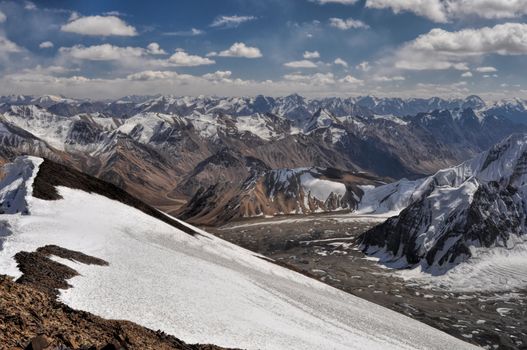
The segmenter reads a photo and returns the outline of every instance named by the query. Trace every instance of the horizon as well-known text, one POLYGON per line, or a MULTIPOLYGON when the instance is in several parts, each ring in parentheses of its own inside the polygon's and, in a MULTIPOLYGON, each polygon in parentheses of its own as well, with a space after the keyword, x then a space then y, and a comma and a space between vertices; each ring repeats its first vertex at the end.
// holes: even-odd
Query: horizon
POLYGON ((42 95, 47 94, 96 99, 117 98, 121 96, 153 94, 187 96, 211 95, 234 96, 282 96, 294 93, 309 97, 369 95, 406 98, 419 97, 458 98, 475 94, 486 100, 498 100, 513 95, 520 99, 527 98, 527 78, 517 73, 527 70, 527 38, 526 9, 520 1, 481 0, 471 4, 464 0, 431 0, 425 6, 418 1, 399 2, 388 0, 332 0, 246 1, 230 0, 219 2, 204 0, 199 5, 185 0, 176 2, 100 1, 73 3, 62 0, 14 1, 0 1, 0 94, 42 95), (162 11, 149 11, 156 6, 162 11))

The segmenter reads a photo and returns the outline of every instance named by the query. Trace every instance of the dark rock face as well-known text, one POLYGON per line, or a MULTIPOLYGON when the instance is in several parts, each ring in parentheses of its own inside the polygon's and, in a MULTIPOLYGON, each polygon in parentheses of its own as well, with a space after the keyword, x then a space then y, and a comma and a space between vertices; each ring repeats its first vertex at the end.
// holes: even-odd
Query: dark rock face
POLYGON ((471 248, 511 247, 515 241, 523 241, 527 235, 526 221, 527 217, 527 196, 524 188, 527 172, 527 135, 513 135, 477 158, 458 167, 443 171, 425 180, 418 198, 398 215, 364 233, 359 239, 363 251, 381 257, 382 262, 397 267, 405 268, 420 265, 427 271, 444 271, 472 256, 471 248))

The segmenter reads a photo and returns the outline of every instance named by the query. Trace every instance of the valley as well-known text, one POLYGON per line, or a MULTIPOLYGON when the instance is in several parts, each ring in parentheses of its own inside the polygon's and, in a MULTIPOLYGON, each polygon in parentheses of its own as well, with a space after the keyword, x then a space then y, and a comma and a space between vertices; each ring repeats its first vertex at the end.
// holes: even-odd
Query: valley
POLYGON ((337 213, 335 214, 316 214, 305 217, 286 216, 269 219, 249 219, 233 222, 216 228, 206 227, 206 230, 221 238, 274 259, 276 263, 293 269, 335 287, 423 322, 468 342, 490 349, 522 349, 527 347, 527 291, 526 287, 496 291, 459 291, 446 287, 441 288, 433 287, 416 279, 408 279, 398 271, 384 267, 360 251, 356 240, 362 233, 383 222, 387 218, 382 216, 355 215, 351 213, 337 213))

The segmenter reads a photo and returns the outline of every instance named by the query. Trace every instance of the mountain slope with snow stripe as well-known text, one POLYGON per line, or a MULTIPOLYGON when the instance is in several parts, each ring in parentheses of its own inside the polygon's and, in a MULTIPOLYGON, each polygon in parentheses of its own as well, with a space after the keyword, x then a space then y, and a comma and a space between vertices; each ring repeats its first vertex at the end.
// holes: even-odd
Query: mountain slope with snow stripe
MULTIPOLYGON (((397 216, 389 219, 384 223, 363 234, 361 238, 362 248, 365 252, 380 257, 382 262, 393 267, 415 267, 434 276, 441 274, 455 274, 451 270, 459 272, 471 270, 471 265, 457 266, 464 262, 474 260, 472 264, 480 262, 489 276, 497 273, 490 270, 517 271, 517 276, 513 273, 507 273, 501 278, 485 279, 488 290, 499 286, 507 288, 524 288, 527 269, 517 269, 520 265, 516 262, 511 265, 507 261, 522 255, 513 253, 515 249, 524 252, 527 239, 527 134, 516 134, 507 138, 487 151, 458 166, 440 171, 434 175, 420 181, 419 185, 412 189, 408 207, 397 216), (485 255, 494 262, 491 267, 485 266, 485 255), (501 252, 502 259, 496 257, 492 251, 501 252), (510 253, 511 259, 506 258, 510 253)), ((474 264, 471 276, 478 276, 478 269, 474 264)), ((376 188, 372 192, 378 192, 383 188, 376 188)), ((396 187, 395 183, 384 187, 396 187)), ((391 195, 397 198, 397 192, 391 195)))
MULTIPOLYGON (((319 282, 273 264, 250 252, 201 231, 201 235, 191 236, 142 212, 98 194, 94 194, 59 186, 58 191, 62 199, 49 201, 27 196, 29 215, 13 214, 0 215, 0 219, 9 225, 11 234, 4 238, 4 244, 0 254, 0 273, 20 275, 11 256, 21 250, 30 251, 47 244, 54 244, 101 258, 109 262, 109 267, 82 266, 70 261, 60 261, 75 268, 81 274, 69 281, 74 288, 62 292, 61 299, 71 306, 89 311, 105 317, 128 319, 151 328, 164 330, 190 342, 211 342, 219 345, 255 349, 314 349, 318 348, 345 349, 469 349, 473 347, 416 321, 332 288, 319 282)), ((26 158, 21 161, 23 167, 34 167, 34 176, 39 170, 34 158, 26 158)))

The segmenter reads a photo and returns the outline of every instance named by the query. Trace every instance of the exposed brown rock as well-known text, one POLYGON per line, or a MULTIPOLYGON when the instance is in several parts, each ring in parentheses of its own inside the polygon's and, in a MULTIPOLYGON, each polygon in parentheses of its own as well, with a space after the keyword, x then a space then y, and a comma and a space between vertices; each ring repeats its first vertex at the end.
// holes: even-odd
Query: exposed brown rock
POLYGON ((15 256, 24 275, 15 282, 11 277, 0 275, 0 349, 64 350, 91 349, 95 350, 106 349, 144 349, 219 350, 223 349, 213 345, 190 345, 161 331, 154 331, 128 321, 107 320, 89 313, 72 309, 56 300, 57 288, 68 288, 66 279, 78 274, 75 270, 49 259, 48 255, 54 255, 84 263, 107 264, 100 259, 56 246, 45 246, 32 253, 20 252, 15 256))

